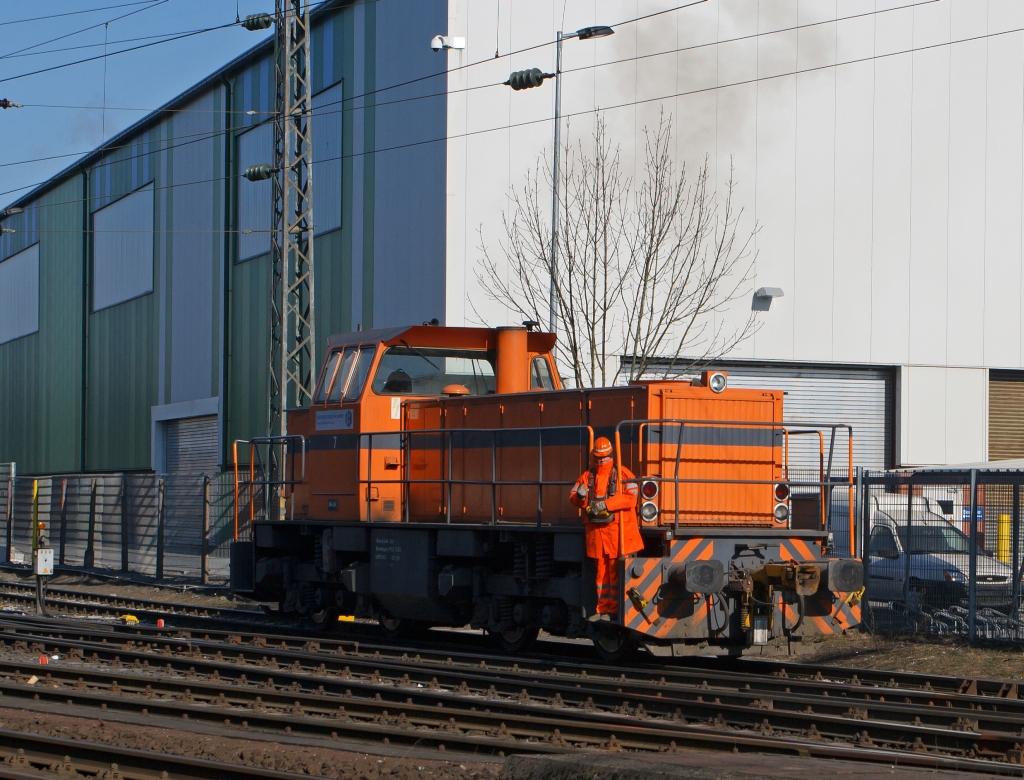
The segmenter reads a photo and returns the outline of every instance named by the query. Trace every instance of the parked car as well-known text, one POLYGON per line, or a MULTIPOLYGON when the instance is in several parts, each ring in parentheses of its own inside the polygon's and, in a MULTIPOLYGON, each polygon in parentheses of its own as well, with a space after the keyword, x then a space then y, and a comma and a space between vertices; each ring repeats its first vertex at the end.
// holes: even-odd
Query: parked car
MULTIPOLYGON (((933 511, 930 500, 915 497, 908 525, 906 499, 901 497, 890 506, 885 501, 886 497, 872 496, 871 526, 866 561, 866 596, 872 601, 899 601, 936 608, 967 604, 971 551, 969 538, 941 514, 933 511)), ((976 604, 980 607, 990 607, 1005 612, 1011 611, 1013 596, 1012 567, 978 548, 976 567, 976 604)))

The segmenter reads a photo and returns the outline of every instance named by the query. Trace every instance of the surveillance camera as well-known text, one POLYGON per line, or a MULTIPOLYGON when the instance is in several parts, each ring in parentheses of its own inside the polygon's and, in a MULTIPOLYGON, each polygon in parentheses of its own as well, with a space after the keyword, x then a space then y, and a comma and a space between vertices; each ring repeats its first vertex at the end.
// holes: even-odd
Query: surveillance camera
POLYGON ((432 49, 436 52, 449 49, 460 50, 466 49, 465 37, 454 37, 438 35, 433 37, 430 44, 432 49))

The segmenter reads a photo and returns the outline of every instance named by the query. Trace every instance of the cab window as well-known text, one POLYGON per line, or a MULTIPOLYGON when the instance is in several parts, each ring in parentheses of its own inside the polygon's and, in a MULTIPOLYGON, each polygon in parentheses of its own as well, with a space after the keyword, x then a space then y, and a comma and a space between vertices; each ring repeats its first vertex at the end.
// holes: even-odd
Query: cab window
POLYGON ((553 390, 555 389, 550 369, 550 365, 545 357, 537 356, 531 361, 531 390, 553 390))
POLYGON ((344 351, 337 371, 328 393, 328 403, 334 403, 339 402, 347 385, 352 366, 358 349, 354 347, 348 347, 344 351))
POLYGON ((323 403, 326 399, 331 385, 334 380, 338 365, 341 356, 341 352, 334 352, 329 358, 321 375, 319 387, 315 397, 315 403, 323 403))
POLYGON ((495 353, 479 350, 468 350, 425 348, 402 346, 388 348, 382 356, 374 377, 372 387, 375 393, 385 395, 437 396, 442 394, 443 388, 450 385, 462 385, 473 395, 483 395, 495 392, 495 353))
POLYGON ((351 373, 351 377, 344 395, 345 402, 356 400, 361 394, 364 386, 376 351, 374 347, 361 347, 351 373))

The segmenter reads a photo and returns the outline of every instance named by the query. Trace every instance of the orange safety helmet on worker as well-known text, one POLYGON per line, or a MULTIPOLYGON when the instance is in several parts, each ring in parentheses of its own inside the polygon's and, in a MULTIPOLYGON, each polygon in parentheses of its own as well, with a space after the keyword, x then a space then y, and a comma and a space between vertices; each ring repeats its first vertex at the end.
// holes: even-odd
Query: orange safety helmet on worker
POLYGON ((570 494, 571 503, 586 512, 585 530, 587 556, 596 560, 597 611, 591 619, 608 619, 599 616, 610 616, 618 613, 618 567, 620 523, 623 524, 622 534, 624 542, 623 556, 644 548, 636 514, 637 488, 634 475, 624 467, 619 471, 614 464, 612 445, 606 437, 600 437, 594 442, 592 467, 582 474, 576 482, 570 494))

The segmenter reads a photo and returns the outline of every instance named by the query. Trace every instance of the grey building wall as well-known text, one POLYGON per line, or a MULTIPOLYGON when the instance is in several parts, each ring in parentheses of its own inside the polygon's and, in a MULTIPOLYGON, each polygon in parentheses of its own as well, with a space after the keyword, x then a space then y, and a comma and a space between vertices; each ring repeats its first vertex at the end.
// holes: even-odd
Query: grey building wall
POLYGON ((376 174, 374 237, 374 274, 385 283, 374 285, 373 327, 384 327, 422 321, 435 317, 445 322, 447 160, 446 155, 447 102, 447 57, 429 49, 431 36, 447 33, 447 0, 399 0, 376 5, 376 94, 375 149, 372 159, 376 174), (438 76, 393 89, 387 87, 431 74, 438 76))

